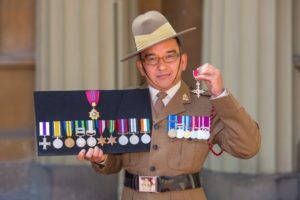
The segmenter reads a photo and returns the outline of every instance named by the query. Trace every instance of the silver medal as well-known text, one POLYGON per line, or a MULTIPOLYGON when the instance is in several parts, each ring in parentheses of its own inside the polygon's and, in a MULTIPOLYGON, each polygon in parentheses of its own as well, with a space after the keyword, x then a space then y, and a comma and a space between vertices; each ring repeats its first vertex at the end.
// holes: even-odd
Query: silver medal
POLYGON ((85 146, 86 144, 86 140, 84 138, 80 137, 78 139, 77 137, 76 144, 77 146, 81 148, 85 146))
POLYGON ((57 149, 59 149, 63 147, 63 143, 61 139, 57 138, 53 141, 53 147, 57 149))
POLYGON ((182 129, 177 129, 177 138, 182 139, 184 136, 184 130, 182 129))
POLYGON ((204 129, 206 130, 203 130, 203 139, 207 140, 208 138, 209 140, 210 134, 208 129, 204 129))
POLYGON ((124 145, 128 144, 128 139, 125 135, 121 134, 123 135, 119 137, 118 141, 120 145, 124 145))
POLYGON ((93 147, 97 144, 97 140, 93 137, 89 137, 87 140, 87 144, 89 147, 93 147))
POLYGON ((147 134, 146 133, 142 135, 144 136, 141 137, 141 141, 145 144, 146 144, 150 143, 151 139, 151 137, 147 134))
POLYGON ((136 135, 134 134, 130 136, 129 140, 132 145, 135 145, 139 143, 139 137, 136 135))
POLYGON ((190 138, 193 139, 197 138, 197 133, 194 129, 191 134, 190 138))
POLYGON ((168 132, 168 136, 171 138, 175 138, 177 134, 176 130, 174 129, 170 129, 168 132))

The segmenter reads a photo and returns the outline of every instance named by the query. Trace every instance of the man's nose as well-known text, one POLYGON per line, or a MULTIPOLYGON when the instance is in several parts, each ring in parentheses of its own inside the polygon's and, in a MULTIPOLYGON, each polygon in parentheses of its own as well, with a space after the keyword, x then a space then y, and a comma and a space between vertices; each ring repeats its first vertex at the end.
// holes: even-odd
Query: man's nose
POLYGON ((159 70, 163 70, 167 68, 167 66, 165 62, 162 58, 160 58, 158 64, 158 68, 159 70))

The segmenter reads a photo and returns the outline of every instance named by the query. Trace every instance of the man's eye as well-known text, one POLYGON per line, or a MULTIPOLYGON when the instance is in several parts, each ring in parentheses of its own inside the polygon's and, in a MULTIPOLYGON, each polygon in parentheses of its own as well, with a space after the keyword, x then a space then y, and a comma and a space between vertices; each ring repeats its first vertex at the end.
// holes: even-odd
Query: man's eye
POLYGON ((147 57, 146 59, 149 61, 154 61, 158 59, 155 57, 147 57))
POLYGON ((174 60, 175 57, 176 59, 176 55, 175 54, 171 54, 169 55, 168 55, 164 58, 167 60, 174 60))

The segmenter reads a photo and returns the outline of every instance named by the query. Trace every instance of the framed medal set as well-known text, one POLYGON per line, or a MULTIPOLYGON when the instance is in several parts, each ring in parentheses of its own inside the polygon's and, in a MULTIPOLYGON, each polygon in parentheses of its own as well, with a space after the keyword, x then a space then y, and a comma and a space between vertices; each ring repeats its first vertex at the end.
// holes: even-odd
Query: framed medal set
POLYGON ((134 90, 99 90, 77 91, 38 91, 34 93, 35 107, 36 137, 38 156, 68 155, 76 155, 82 148, 86 149, 97 146, 102 149, 105 153, 120 153, 149 151, 151 139, 151 107, 148 89, 136 89, 134 90))

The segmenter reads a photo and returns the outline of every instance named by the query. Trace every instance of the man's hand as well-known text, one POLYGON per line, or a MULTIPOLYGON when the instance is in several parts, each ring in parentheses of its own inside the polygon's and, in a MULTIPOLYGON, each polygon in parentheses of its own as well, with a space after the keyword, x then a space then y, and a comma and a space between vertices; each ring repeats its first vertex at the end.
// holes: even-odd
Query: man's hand
POLYGON ((219 96, 224 90, 222 81, 221 74, 220 70, 212 65, 211 65, 207 63, 197 68, 198 72, 198 76, 197 76, 196 80, 204 80, 204 81, 212 96, 219 96))
POLYGON ((88 152, 87 150, 87 153, 85 149, 83 149, 78 153, 77 158, 77 159, 81 161, 84 160, 90 161, 92 162, 99 163, 103 161, 107 158, 107 155, 102 153, 104 152, 99 148, 97 146, 94 148, 89 148, 88 152))

